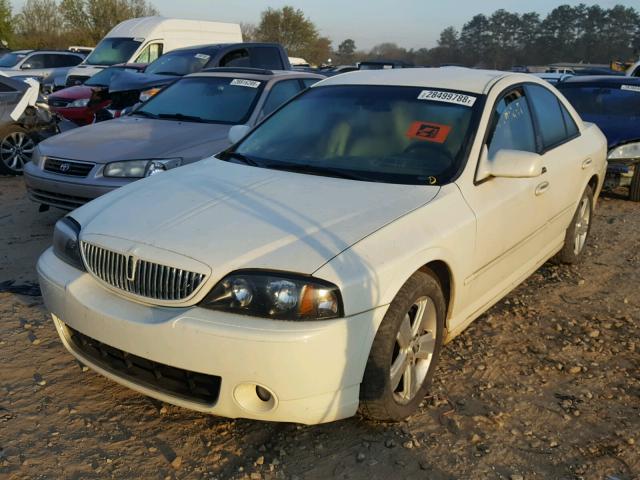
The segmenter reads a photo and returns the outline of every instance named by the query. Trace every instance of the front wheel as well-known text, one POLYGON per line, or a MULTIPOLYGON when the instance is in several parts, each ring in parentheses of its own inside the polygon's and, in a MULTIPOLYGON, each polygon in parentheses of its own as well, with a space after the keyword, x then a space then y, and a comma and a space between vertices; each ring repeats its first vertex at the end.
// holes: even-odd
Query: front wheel
POLYGON ((563 263, 574 264, 580 260, 589 236, 592 222, 593 210, 593 189, 588 185, 581 198, 571 223, 566 233, 564 246, 557 256, 558 260, 563 263))
POLYGON ((366 417, 382 421, 400 421, 414 413, 423 399, 431 381, 439 356, 443 341, 446 311, 445 301, 441 286, 434 274, 420 271, 414 274, 403 286, 391 304, 375 337, 366 367, 360 392, 361 410, 366 417))

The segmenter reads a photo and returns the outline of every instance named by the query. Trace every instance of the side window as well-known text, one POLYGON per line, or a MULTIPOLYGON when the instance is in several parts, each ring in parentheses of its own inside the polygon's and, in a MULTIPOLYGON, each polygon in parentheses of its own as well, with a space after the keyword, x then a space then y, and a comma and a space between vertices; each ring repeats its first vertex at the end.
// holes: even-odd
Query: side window
POLYGON ((539 130, 541 143, 545 149, 550 148, 561 143, 566 140, 568 136, 559 100, 556 95, 546 88, 538 85, 528 85, 527 90, 532 106, 539 130))
POLYGON ((81 57, 74 55, 55 55, 54 67, 69 67, 78 65, 82 61, 81 57))
POLYGON ((301 91, 301 87, 297 79, 291 79, 278 82, 271 88, 262 110, 262 115, 265 116, 271 113, 288 100, 301 91))
POLYGON ((507 92, 498 103, 493 114, 494 129, 488 140, 488 144, 489 158, 492 158, 498 150, 506 149, 532 152, 536 152, 535 134, 532 119, 527 100, 522 89, 520 88, 507 92))
POLYGON ((321 79, 311 78, 305 78, 301 80, 305 89, 308 88, 318 82, 321 79))
POLYGON ((140 63, 147 64, 152 62, 161 56, 163 51, 163 45, 160 43, 152 43, 147 45, 134 61, 136 63, 140 63))
POLYGON ((579 131, 577 126, 570 114, 564 106, 561 103, 560 106, 565 124, 565 126, 567 133, 567 137, 571 138, 578 135, 579 131))
POLYGON ((239 50, 234 50, 224 55, 224 57, 220 60, 219 65, 221 67, 248 67, 252 66, 250 61, 249 52, 245 49, 237 49, 239 50))
POLYGON ((640 77, 640 66, 635 69, 635 71, 630 75, 633 77, 640 77))
POLYGON ((251 67, 260 68, 271 70, 282 70, 284 67, 280 54, 279 49, 272 47, 252 47, 250 52, 251 60, 251 67))
POLYGON ((21 68, 26 69, 24 66, 29 65, 29 69, 40 69, 45 68, 45 54, 36 54, 27 58, 23 63, 21 68))

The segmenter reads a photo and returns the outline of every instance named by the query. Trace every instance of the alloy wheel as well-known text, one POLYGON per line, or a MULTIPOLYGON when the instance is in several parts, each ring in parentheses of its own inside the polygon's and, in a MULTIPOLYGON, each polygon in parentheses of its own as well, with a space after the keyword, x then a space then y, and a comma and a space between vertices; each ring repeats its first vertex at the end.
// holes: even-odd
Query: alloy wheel
POLYGON ((24 132, 17 131, 10 133, 4 137, 0 143, 0 159, 7 168, 14 172, 22 172, 25 163, 30 160, 36 143, 24 132))
POLYGON ((591 218, 591 206, 590 199, 585 195, 582 199, 579 206, 579 213, 575 227, 574 250, 575 255, 579 255, 583 250, 587 240, 591 218))
POLYGON ((396 401, 401 404, 406 404, 413 400, 421 388, 427 375, 436 346, 437 313, 433 300, 428 297, 420 297, 412 304, 401 323, 396 338, 390 371, 391 388, 396 401))

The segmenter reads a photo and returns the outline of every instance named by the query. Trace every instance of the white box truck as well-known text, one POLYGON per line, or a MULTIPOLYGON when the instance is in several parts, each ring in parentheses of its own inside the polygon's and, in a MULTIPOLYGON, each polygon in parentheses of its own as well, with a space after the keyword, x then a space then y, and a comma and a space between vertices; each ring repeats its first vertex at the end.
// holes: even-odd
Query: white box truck
POLYGON ((70 86, 82 83, 103 68, 120 63, 149 63, 163 54, 175 49, 203 44, 232 43, 242 42, 242 34, 239 24, 169 18, 157 16, 130 19, 122 22, 114 27, 98 44, 82 63, 69 71, 65 85, 70 86))

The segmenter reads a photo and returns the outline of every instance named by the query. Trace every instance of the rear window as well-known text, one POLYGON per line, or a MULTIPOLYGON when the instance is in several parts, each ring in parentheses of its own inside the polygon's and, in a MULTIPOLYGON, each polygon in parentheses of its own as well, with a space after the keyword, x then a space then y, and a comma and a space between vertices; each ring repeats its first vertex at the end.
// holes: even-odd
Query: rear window
POLYGON ((565 84, 560 86, 561 91, 581 116, 607 116, 632 118, 636 118, 640 117, 640 84, 626 85, 601 85, 585 86, 565 84))

